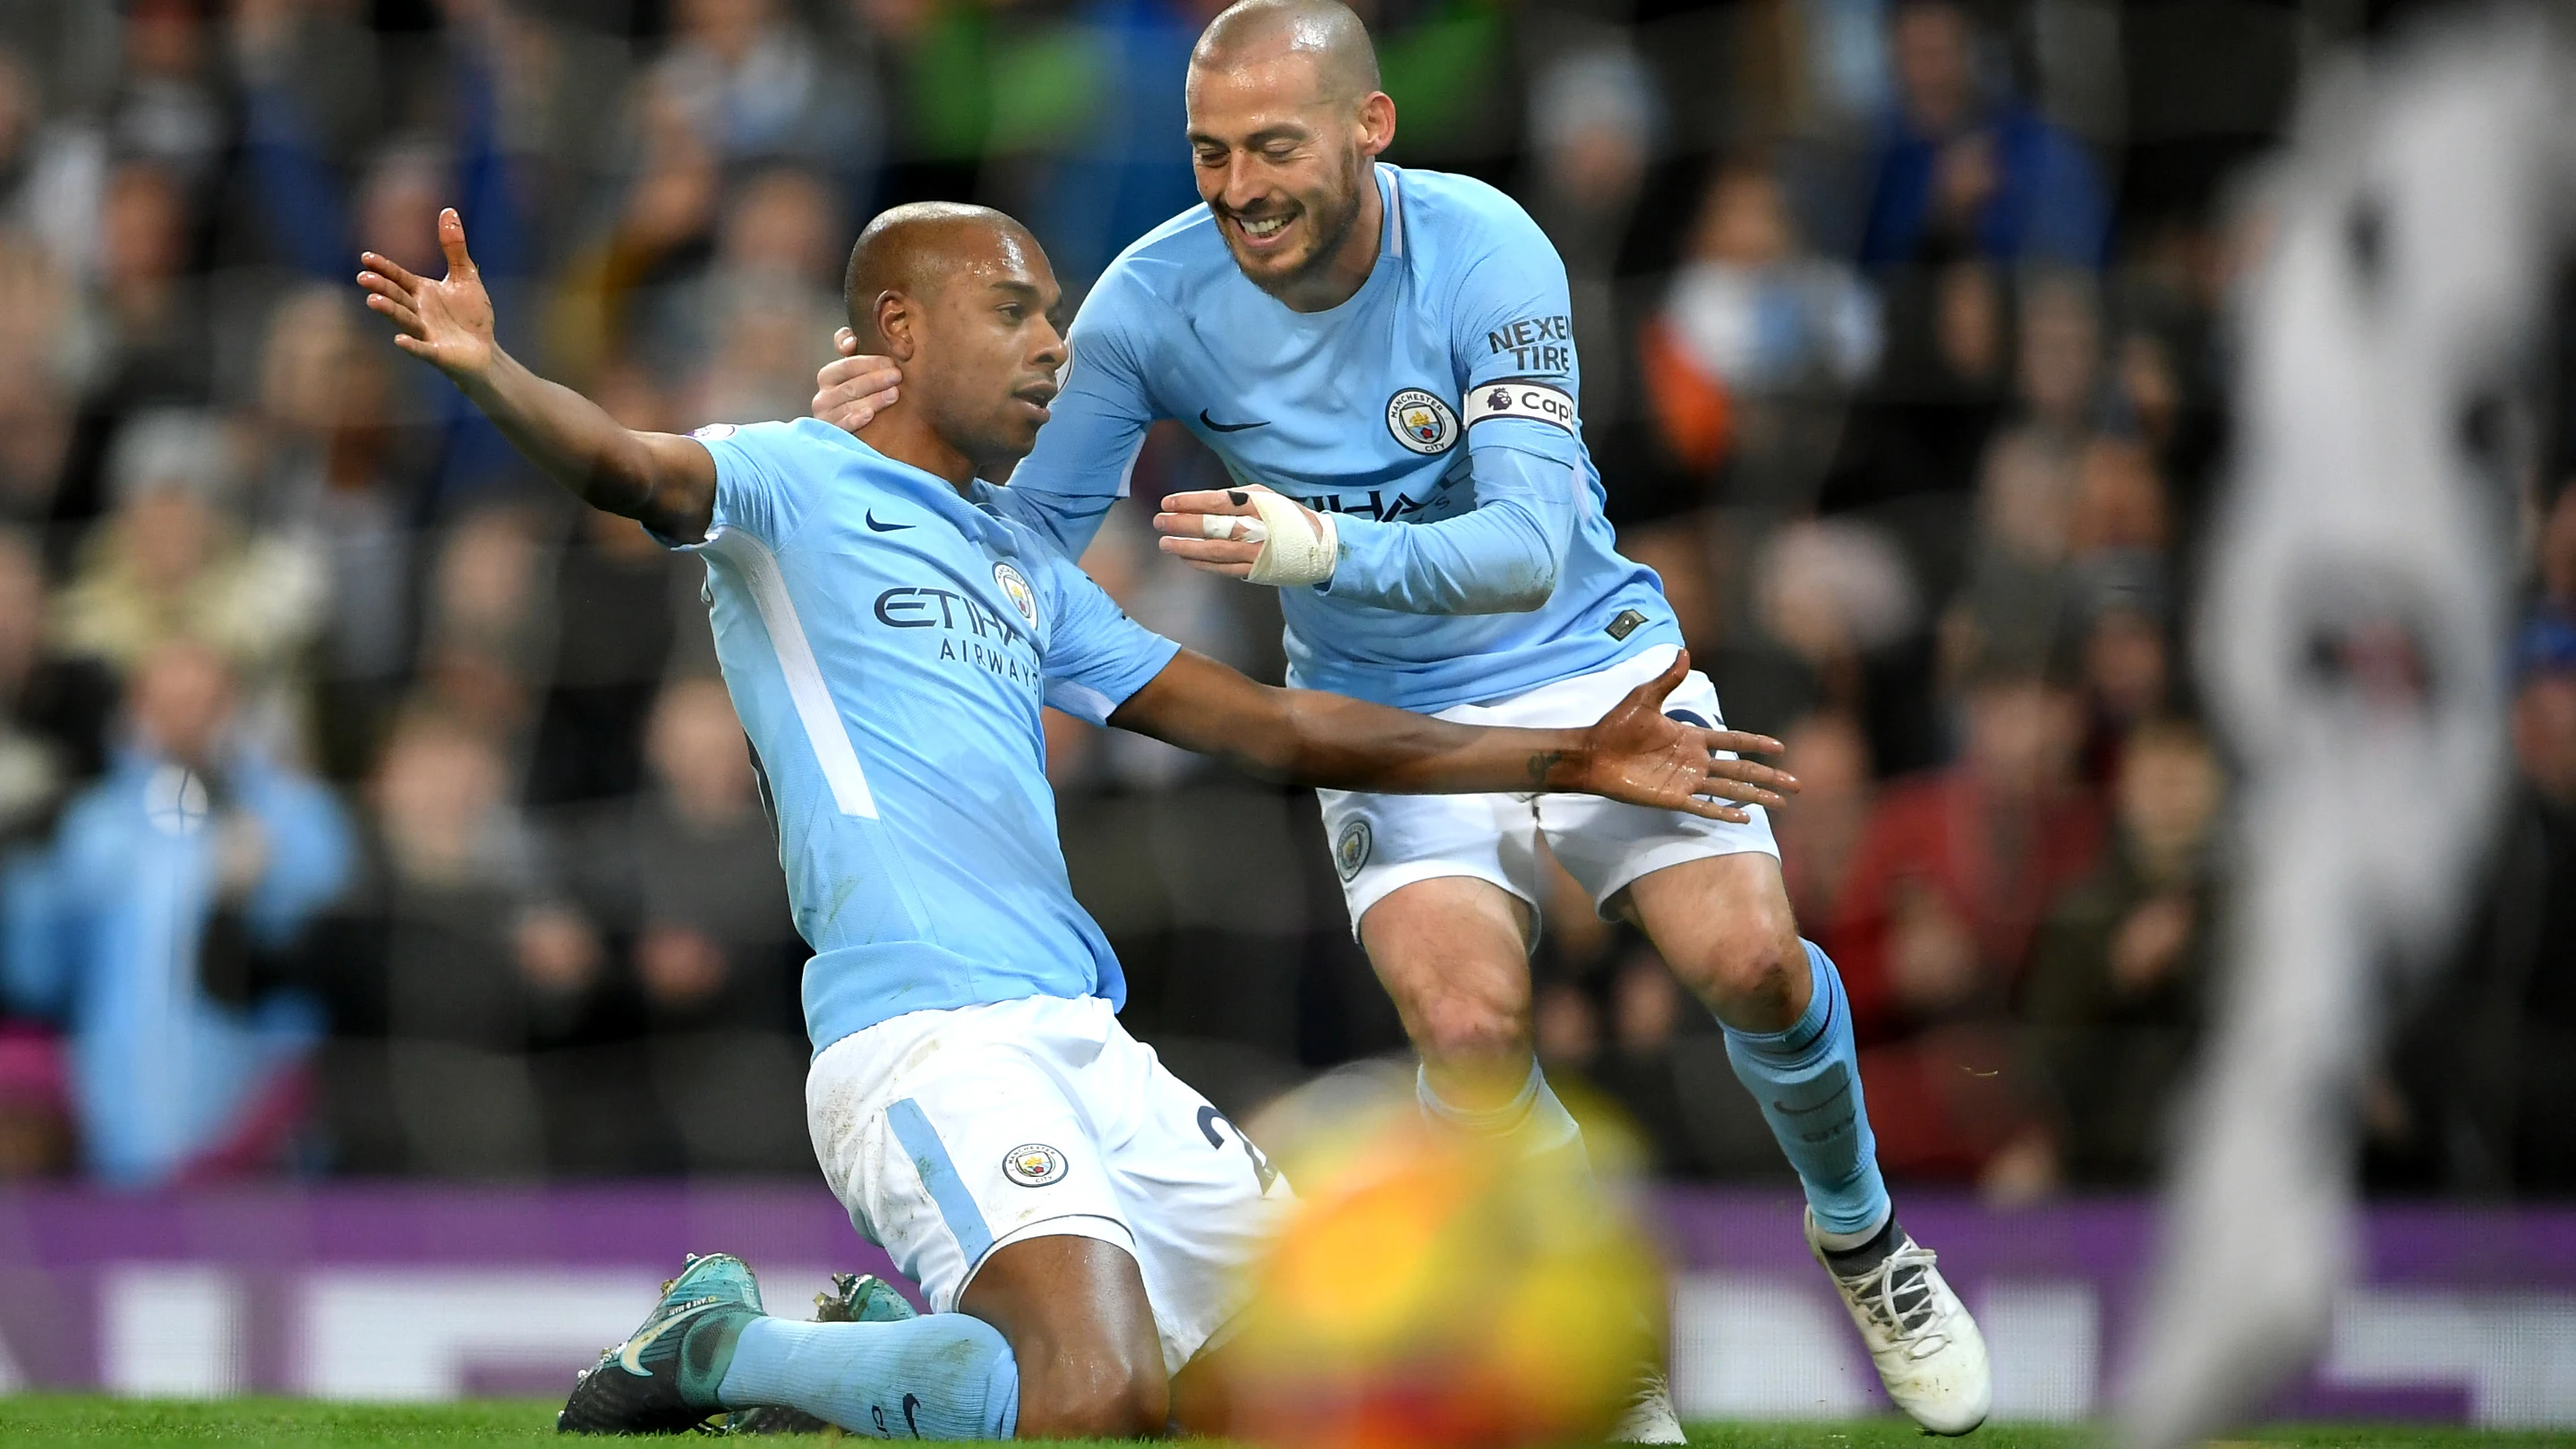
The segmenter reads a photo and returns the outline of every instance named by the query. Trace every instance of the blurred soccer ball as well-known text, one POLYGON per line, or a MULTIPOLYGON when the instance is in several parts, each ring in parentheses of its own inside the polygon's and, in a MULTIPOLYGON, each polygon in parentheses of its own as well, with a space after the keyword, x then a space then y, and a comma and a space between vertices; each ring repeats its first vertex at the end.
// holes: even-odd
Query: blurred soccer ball
POLYGON ((1430 1130, 1415 1111, 1385 1113, 1331 1151, 1299 1153, 1300 1209, 1258 1269, 1236 1356, 1238 1425, 1253 1438, 1273 1443, 1353 1449, 1435 1449, 1439 1446, 1537 1444, 1601 1437, 1612 1424, 1662 1328, 1661 1268, 1628 1214, 1600 1187, 1430 1130))

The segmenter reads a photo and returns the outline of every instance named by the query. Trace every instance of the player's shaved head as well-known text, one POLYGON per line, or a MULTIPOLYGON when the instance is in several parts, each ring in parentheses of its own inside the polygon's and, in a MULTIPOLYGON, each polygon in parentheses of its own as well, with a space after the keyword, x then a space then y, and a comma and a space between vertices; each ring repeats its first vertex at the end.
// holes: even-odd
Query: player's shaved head
POLYGON ((1033 257, 1042 257, 1030 232, 1015 219, 993 208, 946 202, 918 202, 890 208, 871 219, 855 242, 845 272, 845 301, 853 331, 871 350, 881 349, 885 340, 879 329, 877 301, 889 292, 926 299, 961 271, 987 260, 1022 267, 1033 257))
POLYGON ((1240 0, 1212 19, 1195 46, 1190 63, 1195 68, 1229 68, 1289 53, 1305 54, 1313 59, 1318 85, 1324 99, 1356 100, 1380 89, 1380 76, 1373 45, 1359 16, 1337 0, 1240 0))
POLYGON ((1000 477, 1029 450, 1058 388, 1055 378, 1067 355, 1053 318, 1062 296, 1042 247, 1021 223, 990 207, 918 202, 890 209, 871 219, 854 244, 845 274, 845 296, 851 327, 863 349, 894 359, 904 371, 900 396, 858 435, 881 451, 961 485, 971 476, 1000 477))

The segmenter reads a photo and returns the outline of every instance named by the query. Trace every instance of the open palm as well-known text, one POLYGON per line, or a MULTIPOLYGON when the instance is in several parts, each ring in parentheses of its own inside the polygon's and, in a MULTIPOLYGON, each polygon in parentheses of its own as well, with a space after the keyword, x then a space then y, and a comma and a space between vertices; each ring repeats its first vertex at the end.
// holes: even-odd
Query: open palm
POLYGON ((1745 823, 1750 817, 1737 805, 1782 806, 1799 787, 1793 775, 1749 760, 1720 758, 1721 753, 1779 754, 1784 747, 1775 739, 1752 733, 1701 728, 1663 714, 1663 701, 1684 682, 1690 667, 1685 652, 1661 675, 1630 692, 1590 730, 1592 749, 1585 790, 1630 803, 1745 823))
POLYGON ((396 346, 433 364, 459 383, 487 372, 497 355, 492 304, 467 249, 461 218, 452 207, 439 213, 438 237, 449 268, 446 279, 434 281, 418 276, 390 259, 372 252, 362 253, 358 283, 367 293, 366 306, 390 319, 397 328, 396 346))

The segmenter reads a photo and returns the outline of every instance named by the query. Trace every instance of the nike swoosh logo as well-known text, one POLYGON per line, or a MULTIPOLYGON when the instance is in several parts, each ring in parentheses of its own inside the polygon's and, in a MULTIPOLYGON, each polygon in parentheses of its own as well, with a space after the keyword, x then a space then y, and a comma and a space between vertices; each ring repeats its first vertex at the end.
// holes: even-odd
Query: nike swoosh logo
POLYGON ((691 1306, 653 1326, 630 1340, 623 1347, 619 1356, 620 1365, 630 1374, 648 1378, 651 1371, 640 1362, 642 1352, 670 1329, 701 1313, 723 1306, 724 1299, 709 1299, 691 1306))
POLYGON ((1212 418, 1207 410, 1203 409, 1200 415, 1201 423, 1211 430, 1222 433, 1236 432, 1269 425, 1267 419, 1241 423, 1219 423, 1212 418))
POLYGON ((1773 1098, 1771 1105, 1778 1111, 1791 1116, 1809 1115, 1835 1105, 1849 1092, 1850 1086, 1847 1078, 1842 1088, 1823 1101, 1807 1107, 1794 1107, 1773 1098))
POLYGON ((870 529, 880 532, 898 531, 915 527, 908 523, 885 523, 876 519, 871 508, 866 515, 866 523, 870 529))

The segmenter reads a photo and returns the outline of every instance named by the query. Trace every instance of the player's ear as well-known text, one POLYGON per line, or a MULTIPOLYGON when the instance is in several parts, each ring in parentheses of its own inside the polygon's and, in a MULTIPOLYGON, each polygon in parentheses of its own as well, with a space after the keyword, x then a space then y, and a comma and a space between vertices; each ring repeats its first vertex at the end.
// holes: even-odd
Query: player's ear
POLYGON ((900 363, 910 361, 918 350, 919 339, 920 309, 913 299, 900 292, 888 290, 877 295, 873 309, 875 329, 885 349, 885 355, 900 363))
POLYGON ((1360 150, 1364 156, 1374 158, 1389 148, 1394 140, 1396 131, 1396 110, 1392 98, 1383 91, 1376 91, 1363 98, 1359 106, 1360 150))

